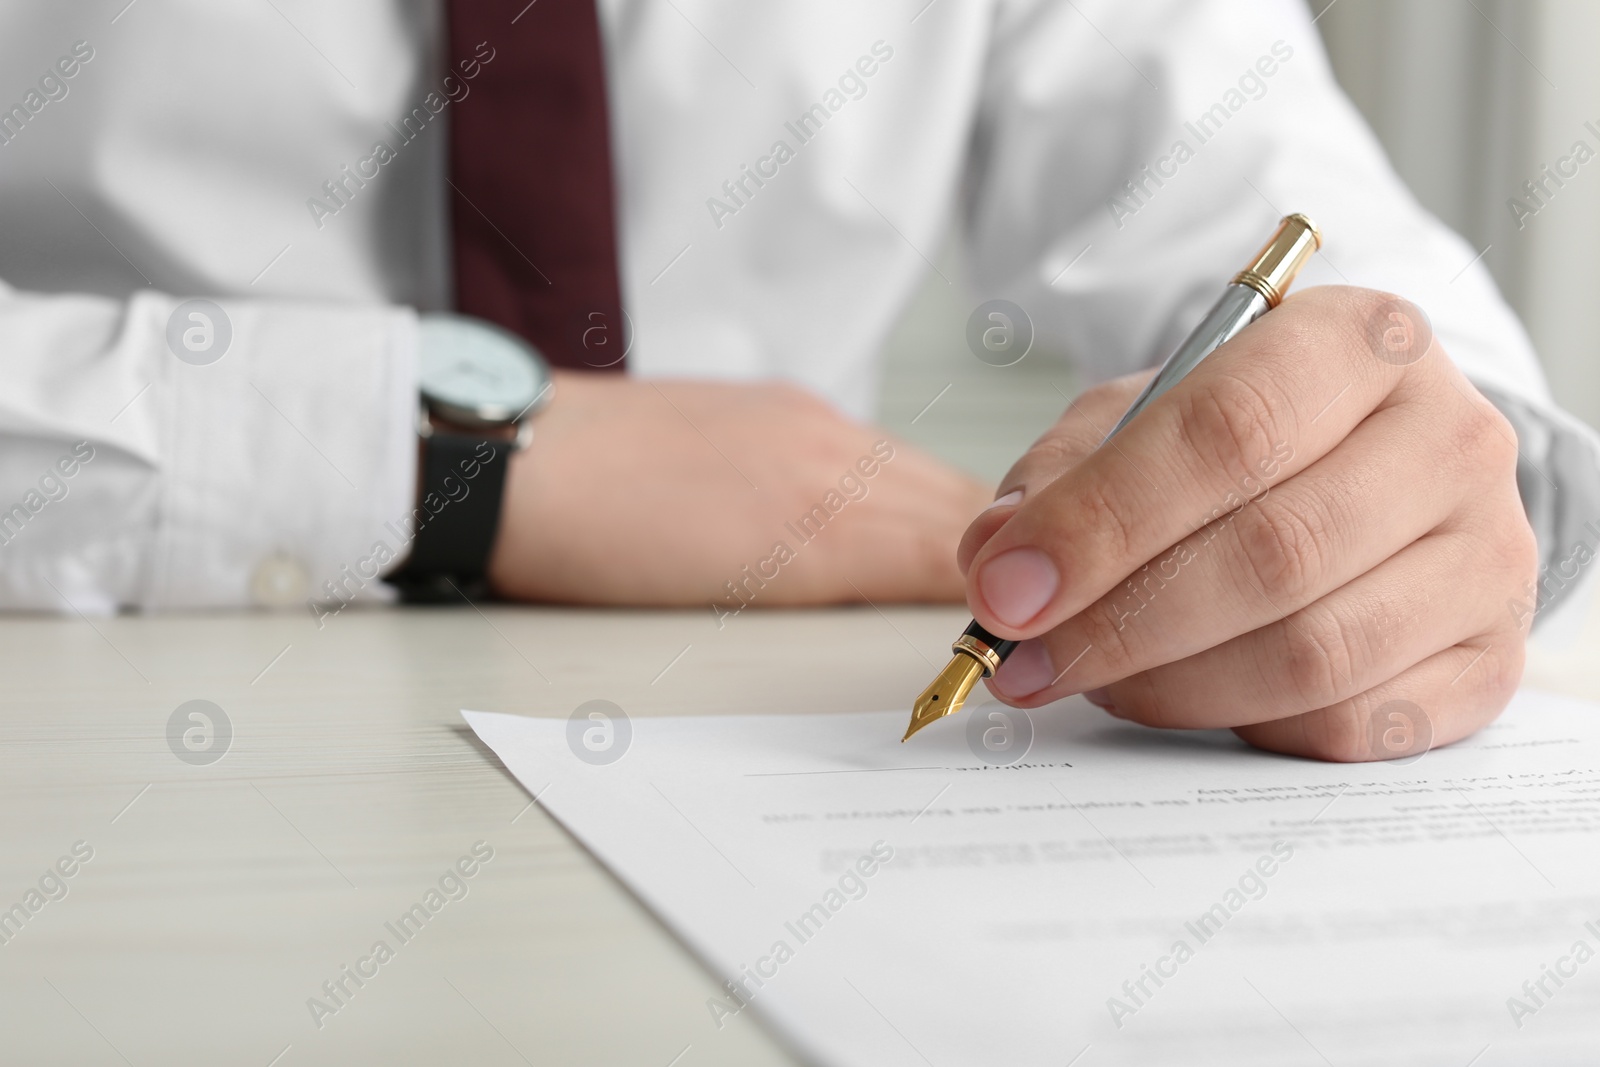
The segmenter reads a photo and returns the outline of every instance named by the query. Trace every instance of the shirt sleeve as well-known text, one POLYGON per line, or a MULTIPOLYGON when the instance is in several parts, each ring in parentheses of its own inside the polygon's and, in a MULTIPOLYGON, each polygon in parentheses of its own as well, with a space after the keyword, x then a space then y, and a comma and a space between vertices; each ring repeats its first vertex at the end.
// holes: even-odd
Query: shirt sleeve
POLYGON ((399 546, 387 526, 408 516, 415 497, 416 327, 414 313, 405 308, 241 299, 193 302, 146 290, 129 299, 22 292, 0 284, 0 440, 0 608, 95 614, 119 610, 305 605, 337 585, 340 597, 385 595, 375 578, 399 546), (375 543, 386 538, 391 550, 377 554, 375 543))
POLYGON ((1542 549, 1544 608, 1570 595, 1578 582, 1548 582, 1548 573, 1579 550, 1600 549, 1600 438, 1554 405, 1525 331, 1497 289, 1479 253, 1422 208, 1393 171, 1374 136, 1336 84, 1310 16, 1300 0, 1190 0, 1131 4, 1108 0, 1004 0, 997 6, 965 209, 973 271, 985 290, 1008 295, 1031 317, 1039 343, 1065 351, 1092 381, 1156 364, 1173 348, 1284 214, 1302 211, 1318 222, 1326 241, 1296 285, 1345 284, 1397 292, 1424 309, 1443 348, 1519 429, 1519 485, 1542 549))

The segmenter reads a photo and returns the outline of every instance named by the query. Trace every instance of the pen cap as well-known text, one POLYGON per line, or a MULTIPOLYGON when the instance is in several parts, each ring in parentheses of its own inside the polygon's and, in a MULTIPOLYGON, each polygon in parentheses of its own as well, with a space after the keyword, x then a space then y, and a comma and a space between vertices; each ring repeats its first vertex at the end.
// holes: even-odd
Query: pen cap
POLYGON ((1282 219, 1276 232, 1256 255, 1248 267, 1235 276, 1233 283, 1248 286, 1262 295, 1272 308, 1279 304, 1304 263, 1322 245, 1320 232, 1310 218, 1299 212, 1282 219))

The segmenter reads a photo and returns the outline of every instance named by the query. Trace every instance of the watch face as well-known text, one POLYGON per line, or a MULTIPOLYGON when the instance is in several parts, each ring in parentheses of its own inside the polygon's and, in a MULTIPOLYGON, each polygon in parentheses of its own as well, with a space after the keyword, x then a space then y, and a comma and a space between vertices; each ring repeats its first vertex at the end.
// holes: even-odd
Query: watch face
POLYGON ((444 407, 453 417, 500 425, 531 411, 546 396, 549 376, 542 362, 524 341, 481 320, 451 315, 425 315, 420 322, 420 387, 428 402, 444 407))

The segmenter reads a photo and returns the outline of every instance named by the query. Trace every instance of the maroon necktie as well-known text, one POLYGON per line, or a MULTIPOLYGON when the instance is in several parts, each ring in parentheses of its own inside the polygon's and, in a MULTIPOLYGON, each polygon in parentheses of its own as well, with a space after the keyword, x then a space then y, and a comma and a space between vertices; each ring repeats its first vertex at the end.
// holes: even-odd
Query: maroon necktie
POLYGON ((617 274, 612 175, 603 52, 593 0, 448 0, 451 75, 459 82, 474 60, 480 65, 466 96, 450 106, 450 174, 457 311, 490 320, 532 342, 555 366, 621 370, 626 345, 617 274))

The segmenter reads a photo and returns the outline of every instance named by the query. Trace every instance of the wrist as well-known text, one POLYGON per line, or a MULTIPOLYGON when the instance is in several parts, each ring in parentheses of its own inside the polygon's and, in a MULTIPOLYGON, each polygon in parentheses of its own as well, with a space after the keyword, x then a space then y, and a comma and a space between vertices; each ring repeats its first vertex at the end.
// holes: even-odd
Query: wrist
POLYGON ((534 348, 510 334, 482 322, 459 316, 435 315, 422 319, 421 373, 418 430, 418 475, 410 552, 403 565, 388 577, 406 601, 435 602, 488 594, 490 561, 499 532, 505 482, 511 456, 531 441, 533 415, 549 399, 549 369, 534 348))

